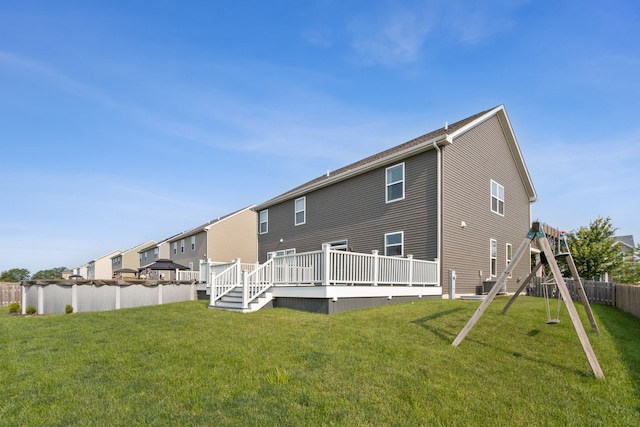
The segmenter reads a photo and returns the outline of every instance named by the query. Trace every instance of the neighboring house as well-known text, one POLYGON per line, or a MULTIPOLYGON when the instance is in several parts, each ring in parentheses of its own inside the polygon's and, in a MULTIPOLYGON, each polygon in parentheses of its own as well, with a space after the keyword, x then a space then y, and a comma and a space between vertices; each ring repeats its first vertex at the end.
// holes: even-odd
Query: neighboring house
MULTIPOLYGON (((152 240, 138 245, 115 255, 111 258, 112 266, 112 278, 116 273, 118 271, 123 269, 139 271, 139 250, 142 248, 147 247, 156 243, 156 242, 152 240)), ((121 278, 132 278, 136 276, 136 273, 122 273, 121 278)))
POLYGON ((84 264, 81 266, 73 269, 73 275, 74 277, 78 277, 87 278, 88 276, 88 264, 84 264))
POLYGON ((143 248, 138 251, 139 255, 139 267, 143 268, 161 259, 170 259, 170 246, 167 239, 160 242, 150 245, 143 248))
POLYGON ((252 206, 250 206, 179 234, 167 240, 169 247, 169 258, 176 263, 186 266, 192 271, 199 271, 200 265, 200 260, 209 260, 215 262, 227 262, 240 257, 244 263, 255 263, 257 259, 257 233, 256 214, 252 206))
MULTIPOLYGON (((382 255, 406 257, 410 254, 417 260, 439 260, 439 281, 446 294, 450 273, 455 270, 457 294, 473 294, 482 282, 496 280, 525 238, 531 226, 530 205, 538 199, 504 106, 498 106, 442 128, 322 176, 257 206, 258 220, 258 262, 264 262, 274 255, 291 254, 319 250, 324 243, 343 250, 366 253, 376 250, 382 255)), ((516 290, 518 282, 530 273, 530 252, 515 267, 508 282, 509 290, 516 290)))
POLYGON ((620 252, 622 253, 625 259, 632 259, 635 255, 635 249, 636 249, 634 241, 633 235, 626 235, 624 236, 615 236, 614 238, 616 242, 615 244, 619 245, 620 252))
POLYGON ((111 252, 93 260, 89 261, 87 265, 87 274, 85 277, 90 280, 95 280, 112 279, 112 258, 122 252, 120 250, 116 250, 111 252))

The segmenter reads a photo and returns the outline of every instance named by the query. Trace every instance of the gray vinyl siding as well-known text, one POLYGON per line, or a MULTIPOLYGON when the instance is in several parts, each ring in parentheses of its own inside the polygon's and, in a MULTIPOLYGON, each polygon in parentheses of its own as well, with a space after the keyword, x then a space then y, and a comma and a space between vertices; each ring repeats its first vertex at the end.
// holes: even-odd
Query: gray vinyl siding
POLYGON ((386 233, 404 231, 404 255, 412 254, 417 259, 433 260, 436 255, 436 208, 436 158, 434 150, 430 150, 404 160, 405 166, 405 199, 386 204, 386 168, 402 162, 394 162, 365 173, 303 195, 306 199, 306 224, 295 226, 295 200, 298 196, 284 202, 268 207, 269 214, 268 233, 259 236, 259 258, 261 262, 265 261, 267 252, 289 249, 303 252, 321 249, 322 243, 347 239, 349 248, 356 252, 369 253, 375 249, 384 255, 384 237, 386 233))
POLYGON ((171 260, 186 267, 189 267, 189 262, 193 262, 193 271, 199 271, 199 260, 204 259, 207 249, 207 244, 206 239, 207 235, 205 230, 195 234, 195 250, 191 250, 191 239, 194 234, 182 237, 174 241, 177 243, 177 253, 173 255, 173 240, 170 244, 171 249, 170 256, 171 260), (181 240, 184 239, 184 253, 181 252, 181 240))
MULTIPOLYGON (((521 178, 516 167, 499 120, 494 116, 455 139, 452 144, 443 148, 443 229, 442 278, 447 279, 449 270, 456 270, 456 290, 458 294, 474 293, 476 286, 489 277, 490 265, 490 239, 497 240, 497 276, 506 268, 506 244, 511 243, 513 255, 522 243, 530 227, 530 203, 521 178), (492 179, 505 187, 504 217, 491 211, 491 191, 490 184, 492 179), (466 223, 466 228, 461 227, 462 220, 466 223)), ((518 288, 518 279, 524 279, 530 271, 530 257, 528 249, 508 281, 508 292, 518 288)))

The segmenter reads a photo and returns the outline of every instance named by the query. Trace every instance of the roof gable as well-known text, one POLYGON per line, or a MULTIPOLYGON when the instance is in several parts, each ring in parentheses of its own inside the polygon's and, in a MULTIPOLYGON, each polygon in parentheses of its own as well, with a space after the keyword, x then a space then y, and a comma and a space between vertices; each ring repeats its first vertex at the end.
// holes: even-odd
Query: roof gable
POLYGON ((506 112, 504 106, 500 106, 481 112, 449 125, 445 126, 404 143, 358 161, 314 179, 257 206, 255 210, 262 210, 279 203, 300 196, 317 189, 322 188, 387 164, 392 163, 430 149, 434 149, 434 144, 440 146, 452 144, 456 138, 494 116, 498 117, 530 200, 532 202, 537 201, 537 196, 506 112))

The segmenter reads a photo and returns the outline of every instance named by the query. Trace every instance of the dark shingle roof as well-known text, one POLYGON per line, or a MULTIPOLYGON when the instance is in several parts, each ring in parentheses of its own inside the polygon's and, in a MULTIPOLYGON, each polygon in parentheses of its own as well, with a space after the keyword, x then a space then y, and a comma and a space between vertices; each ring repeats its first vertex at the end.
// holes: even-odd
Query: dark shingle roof
POLYGON ((313 187, 320 184, 324 181, 328 181, 337 176, 352 170, 357 169, 380 160, 387 158, 421 144, 453 133, 496 108, 494 107, 471 116, 428 133, 404 143, 373 155, 316 178, 306 183, 292 189, 264 203, 257 207, 259 209, 266 207, 293 196, 308 187, 313 187))

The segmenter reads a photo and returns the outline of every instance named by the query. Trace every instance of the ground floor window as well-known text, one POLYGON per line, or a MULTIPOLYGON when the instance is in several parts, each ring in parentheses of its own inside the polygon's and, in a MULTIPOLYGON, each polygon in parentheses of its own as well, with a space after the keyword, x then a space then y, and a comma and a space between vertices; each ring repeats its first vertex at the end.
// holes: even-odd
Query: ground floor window
POLYGON ((490 276, 496 276, 497 272, 497 241, 491 238, 490 243, 490 276))
POLYGON ((389 233, 385 234, 385 256, 403 256, 403 232, 396 232, 394 233, 389 233))

